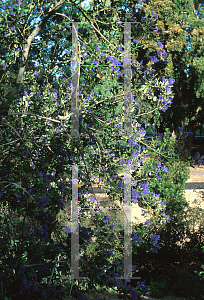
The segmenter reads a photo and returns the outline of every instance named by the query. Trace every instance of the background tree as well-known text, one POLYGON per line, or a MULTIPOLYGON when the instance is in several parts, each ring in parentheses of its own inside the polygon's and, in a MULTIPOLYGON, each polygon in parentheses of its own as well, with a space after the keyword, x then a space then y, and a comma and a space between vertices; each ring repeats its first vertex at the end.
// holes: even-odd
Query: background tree
POLYGON ((170 62, 165 69, 167 75, 176 80, 173 87, 174 97, 173 103, 171 107, 165 114, 162 111, 159 121, 156 126, 158 132, 163 132, 166 127, 170 128, 172 133, 178 133, 178 125, 185 131, 194 133, 188 137, 187 141, 184 145, 184 153, 187 158, 191 153, 192 145, 195 134, 195 126, 199 121, 202 125, 203 115, 203 93, 204 89, 203 80, 203 49, 204 23, 202 9, 202 1, 197 2, 189 1, 164 1, 148 1, 144 4, 144 11, 149 12, 153 9, 158 14, 157 27, 161 42, 168 54, 167 58, 170 62), (189 42, 191 42, 193 49, 189 49, 189 42))
MULTIPOLYGON (((139 42, 141 46, 136 58, 132 48, 132 57, 145 65, 146 58, 151 55, 153 64, 152 68, 156 69, 157 75, 164 71, 167 77, 175 78, 176 82, 174 85, 173 90, 175 96, 171 108, 166 113, 162 112, 157 115, 153 112, 151 116, 143 114, 146 108, 152 105, 148 103, 148 99, 141 101, 139 92, 137 100, 140 104, 140 112, 138 112, 138 119, 140 123, 150 123, 156 125, 157 132, 163 133, 166 126, 170 128, 173 135, 178 132, 178 126, 184 129, 182 131, 193 132, 193 135, 189 136, 184 144, 184 155, 189 158, 195 133, 195 124, 202 123, 203 115, 203 60, 203 27, 204 23, 202 11, 202 1, 184 1, 180 2, 174 1, 145 1, 136 14, 138 3, 125 3, 121 9, 119 3, 112 2, 109 17, 114 19, 118 18, 121 20, 128 18, 128 20, 134 21, 142 20, 144 27, 144 31, 146 32, 144 16, 150 15, 153 10, 155 13, 155 37, 150 40, 144 39, 140 30, 140 35, 137 34, 137 26, 133 24, 131 30, 132 38, 139 42), (160 48, 156 42, 159 38, 161 47, 160 48), (193 49, 189 49, 189 43, 193 45, 193 49), (168 54, 167 58, 165 55, 165 50, 168 54), (116 11, 116 3, 119 7, 116 11), (166 61, 170 62, 167 66, 166 61), (132 10, 127 8, 132 7, 132 10)), ((91 2, 96 12, 102 2, 91 2)), ((116 42, 119 47, 122 44, 124 36, 120 35, 116 42)), ((132 78, 135 85, 140 78, 132 78)), ((145 92, 151 93, 150 90, 145 92)))

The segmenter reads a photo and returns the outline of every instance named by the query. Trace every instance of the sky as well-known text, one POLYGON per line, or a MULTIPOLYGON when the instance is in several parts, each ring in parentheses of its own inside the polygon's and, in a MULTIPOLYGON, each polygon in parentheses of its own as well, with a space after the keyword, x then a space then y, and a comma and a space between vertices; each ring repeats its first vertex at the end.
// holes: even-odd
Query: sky
POLYGON ((92 1, 88 0, 86 0, 82 3, 82 7, 85 3, 87 5, 92 1))

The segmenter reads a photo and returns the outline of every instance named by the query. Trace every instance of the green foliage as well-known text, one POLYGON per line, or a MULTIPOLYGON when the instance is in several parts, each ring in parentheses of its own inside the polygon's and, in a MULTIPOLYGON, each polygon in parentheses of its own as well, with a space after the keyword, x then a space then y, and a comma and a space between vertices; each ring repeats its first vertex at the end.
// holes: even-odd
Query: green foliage
MULTIPOLYGON (((200 278, 204 279, 204 274, 203 276, 204 273, 203 268, 204 270, 204 265, 202 265, 199 267, 203 270, 201 271, 199 271, 195 270, 194 273, 198 274, 200 278)), ((201 246, 202 252, 203 254, 204 252, 204 246, 203 245, 201 246)))
MULTIPOLYGON (((107 216, 96 212, 97 209, 90 200, 97 202, 89 197, 96 176, 105 177, 106 181, 105 189, 111 201, 117 195, 122 203, 124 196, 124 184, 117 174, 119 165, 133 161, 132 172, 137 172, 138 166, 146 156, 147 149, 141 148, 139 144, 145 133, 138 122, 139 118, 136 100, 131 104, 134 121, 132 136, 116 136, 119 130, 123 131, 123 113, 121 109, 124 103, 123 94, 123 75, 116 81, 116 67, 106 66, 111 57, 100 57, 96 50, 97 44, 105 52, 110 54, 121 63, 125 55, 117 50, 118 44, 113 42, 122 38, 122 29, 111 22, 109 27, 103 24, 102 29, 104 44, 99 40, 95 31, 91 33, 91 25, 85 33, 88 56, 86 61, 81 64, 79 100, 80 113, 79 132, 84 135, 77 139, 71 138, 71 97, 70 66, 63 66, 69 62, 70 54, 63 58, 63 51, 70 47, 71 30, 66 18, 60 18, 56 11, 70 14, 70 20, 74 19, 79 20, 83 14, 83 21, 91 21, 87 15, 90 11, 83 10, 74 3, 69 7, 61 7, 46 17, 42 16, 44 23, 38 28, 40 41, 35 43, 32 31, 36 25, 34 21, 44 7, 44 14, 49 14, 49 7, 40 1, 34 6, 23 4, 18 7, 18 12, 14 17, 10 9, 3 14, 5 22, 1 22, 1 35, 6 36, 1 46, 3 54, 2 64, 8 64, 1 72, 2 87, 1 91, 1 146, 2 158, 0 168, 2 210, 7 204, 7 209, 1 213, 1 284, 4 298, 22 299, 62 298, 69 289, 72 294, 94 288, 96 284, 108 287, 115 286, 127 299, 130 292, 138 296, 135 289, 120 282, 114 282, 114 274, 122 275, 121 264, 123 260, 122 251, 124 230, 119 222, 116 227, 107 216), (71 239, 69 228, 64 226, 57 217, 66 212, 66 206, 70 206, 72 199, 72 165, 82 166, 78 173, 81 186, 79 190, 80 219, 79 242, 81 274, 88 277, 87 283, 67 279, 67 284, 63 284, 63 277, 71 275, 71 239), (92 222, 93 228, 81 226, 83 218, 90 219, 90 209, 87 213, 84 208, 94 209, 95 217, 92 222), (116 33, 111 43, 104 38, 114 29, 116 33), (24 76, 18 82, 13 74, 17 69, 24 76), (21 55, 27 46, 30 50, 28 59, 21 55), (104 69, 93 66, 93 60, 99 60, 104 69), (62 72, 62 77, 56 78, 55 67, 62 72), (96 244, 90 242, 92 237, 99 239, 96 244), (44 49, 51 42, 51 50, 44 49), (12 51, 17 46, 21 47, 19 51, 12 51), (40 63, 40 67, 35 66, 36 59, 40 63), (16 28, 10 29, 15 20, 16 28), (72 14, 68 10, 74 6, 72 14), (11 31, 15 31, 14 40, 11 31), (118 235, 115 241, 114 234, 118 235), (87 73, 86 63, 89 68, 87 73)), ((145 75, 145 81, 135 82, 139 78, 141 61, 133 72, 134 84, 132 89, 141 102, 146 100, 146 93, 151 87, 153 91, 148 97, 149 111, 143 105, 141 113, 154 113, 158 115, 162 105, 157 101, 158 91, 168 105, 172 92, 166 89, 168 82, 164 82, 159 75, 159 66, 156 73, 148 71, 145 75)), ((163 204, 155 192, 160 192, 156 175, 150 177, 150 191, 154 191, 150 196, 147 192, 146 187, 141 185, 136 187, 137 179, 133 180, 134 191, 141 194, 153 209, 149 214, 151 219, 155 211, 160 223, 164 223, 167 216, 162 214, 163 204)), ((133 253, 151 253, 157 245, 153 244, 149 236, 150 231, 148 227, 141 224, 135 230, 133 245, 133 253)), ((133 44, 134 55, 141 49, 144 31, 148 36, 148 43, 151 43, 151 28, 150 21, 155 22, 151 16, 148 23, 144 22, 133 31, 140 39, 141 45, 133 44)), ((116 12, 117 5, 111 13, 106 1, 106 16, 105 21, 109 21, 109 16, 116 12)), ((180 173, 178 180, 182 186, 185 174, 180 173)), ((146 286, 138 286, 142 293, 146 293, 146 286)), ((145 67, 148 67, 148 57, 145 56, 145 67)), ((99 18, 104 22, 104 11, 99 18)), ((124 17, 125 10, 121 9, 120 13, 124 17)), ((70 214, 65 217, 70 222, 70 214)), ((91 17, 97 19, 95 12, 91 17)), ((170 152, 174 151, 171 143, 170 152)), ((131 15, 127 12, 125 19, 131 15)))
MULTIPOLYGON (((178 126, 182 127, 185 131, 192 132, 195 137, 195 125, 203 120, 203 83, 203 33, 204 22, 203 15, 203 7, 198 5, 195 1, 176 1, 172 0, 163 2, 161 1, 149 1, 144 5, 144 9, 148 14, 153 10, 158 14, 157 25, 158 31, 163 47, 168 54, 167 59, 170 63, 165 68, 165 74, 175 79, 175 83, 172 89, 174 93, 174 99, 170 109, 165 112, 161 112, 160 116, 156 120, 152 117, 151 124, 156 124, 158 132, 163 133, 167 126, 173 132, 178 133, 178 126), (200 15, 196 12, 198 8, 200 15), (192 45, 192 49, 188 48, 192 45)), ((188 155, 189 157, 193 142, 192 137, 188 137, 186 145, 189 145, 188 155)), ((149 51, 150 47, 146 49, 149 51)))
POLYGON ((158 280, 151 280, 150 288, 151 290, 151 296, 161 298, 167 295, 174 295, 178 296, 187 297, 190 299, 203 299, 204 297, 204 287, 203 285, 204 281, 190 271, 184 268, 185 269, 179 269, 173 266, 168 268, 165 272, 159 276, 158 280))
MULTIPOLYGON (((149 227, 150 232, 159 235, 159 244, 160 248, 158 258, 150 252, 146 252, 146 255, 144 259, 144 247, 142 252, 142 247, 135 253, 139 259, 139 270, 141 265, 147 271, 150 267, 154 270, 149 276, 154 276, 148 285, 151 291, 150 296, 161 298, 169 294, 186 297, 193 297, 190 299, 199 299, 204 295, 203 282, 201 277, 195 276, 194 272, 202 275, 202 272, 194 271, 185 269, 185 264, 195 263, 203 259, 203 255, 201 256, 201 247, 204 235, 203 226, 203 211, 196 207, 194 213, 186 200, 184 194, 186 181, 189 177, 189 162, 180 162, 179 155, 179 143, 175 148, 175 141, 170 135, 169 129, 166 129, 163 137, 154 141, 154 147, 150 148, 148 157, 143 163, 142 170, 140 173, 141 178, 146 173, 151 179, 149 182, 149 190, 160 195, 162 203, 166 203, 165 214, 172 217, 165 225, 155 216, 149 227), (159 178, 157 177, 153 179, 152 174, 158 170, 160 163, 165 165, 169 173, 158 171, 159 178), (194 230, 194 220, 202 222, 196 232, 194 230), (178 262, 180 267, 172 267, 178 262)), ((149 200, 147 195, 140 204, 143 209, 156 209, 149 200)), ((183 141, 179 136, 178 141, 183 141)), ((152 221, 151 217, 149 220, 152 221)))
POLYGON ((167 291, 168 285, 166 279, 161 278, 159 279, 158 277, 158 281, 153 281, 153 280, 152 278, 149 286, 149 287, 151 291, 151 296, 158 298, 162 298, 166 296, 167 295, 167 291))
MULTIPOLYGON (((148 149, 148 156, 142 164, 142 171, 139 173, 141 177, 141 182, 146 182, 147 178, 149 179, 149 191, 154 193, 160 196, 162 203, 166 203, 166 209, 165 214, 170 215, 173 220, 178 214, 182 214, 181 206, 182 208, 185 202, 185 199, 183 195, 185 188, 185 183, 189 176, 189 162, 180 162, 179 149, 179 144, 177 145, 174 139, 170 135, 169 129, 166 129, 163 138, 158 139, 154 139, 148 149)), ((150 207, 155 209, 155 204, 151 204, 147 195, 142 201, 143 206, 148 208, 150 207)), ((144 141, 141 141, 141 145, 143 145, 144 141)))
MULTIPOLYGON (((56 80, 52 73, 52 64, 55 64, 55 47, 50 54, 51 65, 45 70, 35 67, 30 60, 25 67, 26 72, 20 89, 15 89, 15 81, 9 81, 10 70, 5 74, 9 75, 4 82, 5 86, 8 80, 10 89, 14 88, 15 95, 3 114, 1 127, 7 129, 2 131, 1 144, 4 155, 1 168, 1 180, 2 188, 1 199, 3 203, 8 203, 8 211, 12 214, 2 216, 2 263, 5 267, 3 271, 3 288, 6 296, 18 297, 19 292, 22 299, 26 298, 29 288, 33 293, 33 298, 39 298, 42 293, 49 292, 45 290, 46 286, 54 296, 62 283, 62 276, 70 272, 70 242, 67 237, 62 238, 62 226, 57 218, 59 212, 64 209, 63 201, 70 205, 72 196, 71 191, 71 164, 80 165, 84 162, 85 167, 83 171, 79 172, 79 181, 83 183, 82 189, 88 192, 100 165, 100 176, 104 175, 109 185, 105 188, 110 192, 110 200, 113 195, 113 189, 123 197, 123 190, 118 188, 109 178, 116 174, 116 163, 121 165, 121 159, 129 160, 133 154, 133 148, 132 142, 138 141, 137 132, 139 126, 135 120, 136 125, 133 131, 134 137, 127 147, 128 137, 120 137, 121 146, 116 137, 119 127, 123 125, 120 109, 123 103, 122 97, 113 101, 122 89, 114 78, 110 78, 107 82, 115 88, 109 92, 108 87, 102 85, 106 77, 102 78, 95 76, 97 68, 88 74, 82 71, 83 80, 88 84, 83 91, 89 95, 92 91, 96 97, 96 91, 91 90, 93 86, 98 90, 98 97, 88 98, 80 100, 81 113, 80 132, 84 134, 80 140, 70 139, 71 123, 69 116, 71 109, 71 91, 70 82, 64 76, 56 80), (112 153, 114 149, 118 150, 115 154, 114 160, 107 153, 112 153), (116 127, 110 127, 109 119, 116 122, 116 127), (12 282, 13 291, 8 287, 12 282), (7 142, 11 151, 7 152, 7 142), (60 121, 60 117, 64 118, 64 121, 60 121), (63 266, 59 264, 63 259, 63 266), (99 132, 96 136, 94 130, 99 132), (95 78, 99 79, 95 82, 95 78)), ((87 239, 86 230, 82 227, 80 231, 81 238, 80 249, 82 255, 87 246, 87 239)), ((98 271, 90 270, 89 276, 93 282, 98 280, 102 285, 98 271)), ((109 249, 104 245, 105 250, 118 252, 116 256, 121 263, 122 259, 114 242, 109 249)), ((100 255, 101 259, 99 267, 103 272, 105 263, 111 263, 108 259, 100 255)), ((87 206, 91 203, 83 194, 79 202, 81 206, 87 206)), ((103 243, 104 235, 113 240, 113 233, 110 238, 103 228, 99 234, 102 238, 99 251, 103 243)), ((103 284, 111 284, 107 278, 103 278, 103 284)), ((111 73, 106 71, 102 74, 110 77, 111 73)), ((77 284, 74 284, 72 293, 77 290, 77 284)), ((87 267, 85 263, 82 269, 87 273, 87 267)), ((137 106, 136 102, 132 108, 133 113, 137 106)), ((81 214, 88 219, 89 213, 81 214)), ((94 46, 89 42, 92 52, 94 46)), ((124 291, 124 285, 119 289, 124 291)), ((166 97, 171 93, 164 93, 166 97)), ((97 224, 97 218, 93 221, 97 224)), ((160 109, 158 104, 156 110, 160 109)), ((149 85, 151 80, 149 76, 149 85)), ((120 238, 120 247, 122 242, 120 238)))

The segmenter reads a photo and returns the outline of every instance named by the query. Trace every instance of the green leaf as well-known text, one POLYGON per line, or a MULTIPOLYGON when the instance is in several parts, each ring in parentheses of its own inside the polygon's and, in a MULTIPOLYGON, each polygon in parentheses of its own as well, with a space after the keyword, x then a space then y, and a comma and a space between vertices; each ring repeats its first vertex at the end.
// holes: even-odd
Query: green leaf
POLYGON ((21 12, 24 13, 28 12, 30 10, 26 9, 22 9, 21 12))
POLYGON ((105 6, 109 7, 111 4, 110 0, 106 0, 105 5, 105 6))

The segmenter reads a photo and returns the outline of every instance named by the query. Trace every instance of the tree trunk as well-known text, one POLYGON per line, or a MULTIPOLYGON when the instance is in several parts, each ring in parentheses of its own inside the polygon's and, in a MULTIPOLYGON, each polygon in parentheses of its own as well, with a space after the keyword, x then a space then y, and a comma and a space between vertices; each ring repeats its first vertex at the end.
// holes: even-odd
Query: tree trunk
MULTIPOLYGON (((193 144, 194 137, 194 133, 193 135, 191 135, 187 137, 187 141, 184 141, 183 143, 183 147, 184 157, 187 158, 190 156, 191 156, 191 152, 193 144)), ((192 126, 191 129, 189 128, 192 133, 193 131, 192 126)))

